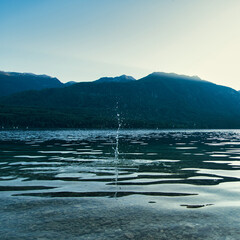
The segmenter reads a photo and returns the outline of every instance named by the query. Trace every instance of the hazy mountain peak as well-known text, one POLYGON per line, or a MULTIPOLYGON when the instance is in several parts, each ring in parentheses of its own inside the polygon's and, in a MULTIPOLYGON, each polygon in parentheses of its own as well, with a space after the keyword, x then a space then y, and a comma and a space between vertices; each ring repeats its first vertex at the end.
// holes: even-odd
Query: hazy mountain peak
POLYGON ((56 79, 59 81, 56 77, 52 77, 48 75, 44 74, 37 74, 25 72, 22 73, 18 72, 10 72, 0 71, 0 76, 18 77, 26 77, 41 78, 56 79))
POLYGON ((19 92, 31 90, 40 90, 46 88, 55 88, 62 87, 63 85, 57 78, 48 76, 49 75, 37 75, 32 73, 28 73, 8 72, 0 71, 0 96, 4 96, 19 92))
POLYGON ((146 77, 159 77, 173 79, 182 79, 189 80, 202 81, 206 81, 204 80, 203 80, 199 77, 198 76, 194 76, 182 75, 174 73, 158 72, 154 72, 150 74, 146 77))
POLYGON ((105 82, 126 82, 135 81, 136 79, 131 76, 123 75, 116 77, 104 77, 97 80, 94 82, 100 82, 98 83, 102 82, 100 83, 105 82))

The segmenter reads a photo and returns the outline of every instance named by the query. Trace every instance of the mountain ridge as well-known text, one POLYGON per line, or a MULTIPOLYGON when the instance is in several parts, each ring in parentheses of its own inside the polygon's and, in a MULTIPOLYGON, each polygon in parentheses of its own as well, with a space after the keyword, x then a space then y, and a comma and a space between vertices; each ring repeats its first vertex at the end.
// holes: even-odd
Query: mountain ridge
POLYGON ((20 92, 31 90, 40 90, 46 88, 57 88, 62 87, 65 85, 64 84, 60 82, 57 78, 48 76, 49 75, 37 75, 32 73, 28 73, 8 72, 0 71, 0 96, 5 96, 13 94, 20 92))
POLYGON ((136 79, 131 76, 123 75, 115 77, 103 77, 99 79, 94 81, 95 82, 99 83, 112 82, 125 82, 136 81, 136 79))
POLYGON ((163 75, 154 73, 135 81, 121 82, 117 81, 103 82, 100 85, 97 81, 89 82, 80 82, 67 87, 61 88, 44 89, 39 91, 32 91, 19 93, 9 96, 0 98, 0 125, 4 126, 8 125, 37 127, 84 128, 113 128, 117 126, 116 115, 116 106, 118 102, 118 110, 126 128, 240 128, 240 93, 233 89, 202 80, 196 79, 193 77, 185 77, 181 75, 163 75), (27 114, 30 110, 31 115, 27 114))

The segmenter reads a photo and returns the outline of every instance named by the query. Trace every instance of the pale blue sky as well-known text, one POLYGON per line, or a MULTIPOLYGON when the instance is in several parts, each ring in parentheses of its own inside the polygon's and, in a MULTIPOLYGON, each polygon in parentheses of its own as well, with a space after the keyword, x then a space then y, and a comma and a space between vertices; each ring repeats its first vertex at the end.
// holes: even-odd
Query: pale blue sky
POLYGON ((172 72, 189 75, 197 75, 202 78, 216 83, 240 89, 240 1, 235 0, 89 0, 0 0, 0 70, 8 71, 31 72, 38 74, 46 74, 58 77, 62 82, 73 81, 90 81, 105 76, 115 76, 125 74, 138 78, 142 77, 154 71, 172 72))

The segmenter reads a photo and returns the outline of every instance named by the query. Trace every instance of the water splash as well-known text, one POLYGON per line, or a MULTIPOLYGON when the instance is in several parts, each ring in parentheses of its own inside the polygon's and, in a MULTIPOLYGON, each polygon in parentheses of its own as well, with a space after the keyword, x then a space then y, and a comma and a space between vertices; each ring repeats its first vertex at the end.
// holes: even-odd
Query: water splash
POLYGON ((117 115, 117 120, 118 126, 115 139, 116 140, 114 156, 115 168, 115 181, 116 191, 114 196, 115 198, 117 197, 118 189, 118 178, 119 172, 118 172, 119 156, 119 136, 121 125, 121 120, 118 107, 118 102, 116 107, 117 115))

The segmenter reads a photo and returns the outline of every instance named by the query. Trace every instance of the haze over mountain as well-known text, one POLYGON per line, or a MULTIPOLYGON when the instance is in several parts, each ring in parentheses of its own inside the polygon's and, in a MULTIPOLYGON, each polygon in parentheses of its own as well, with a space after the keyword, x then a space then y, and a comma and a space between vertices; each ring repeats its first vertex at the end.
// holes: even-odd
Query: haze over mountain
POLYGON ((39 90, 47 88, 58 88, 64 86, 64 84, 60 82, 57 78, 53 78, 49 76, 45 75, 38 75, 30 73, 5 72, 1 71, 0 72, 0 96, 4 96, 19 92, 30 90, 39 90))
POLYGON ((125 76, 121 82, 118 78, 104 78, 97 81, 77 83, 67 87, 24 92, 0 98, 0 125, 9 127, 13 126, 26 127, 58 127, 67 128, 71 127, 90 128, 113 128, 117 126, 116 113, 120 113, 124 127, 131 128, 240 128, 240 93, 230 88, 214 84, 196 77, 190 77, 181 75, 164 73, 153 73, 143 78, 138 80, 131 79, 125 82, 126 78, 125 76), (118 110, 115 108, 118 104, 118 110))
MULTIPOLYGON (((31 90, 41 90, 47 88, 58 88, 63 87, 70 86, 77 83, 76 81, 71 81, 64 83, 62 83, 59 79, 45 75, 38 75, 31 73, 26 73, 8 72, 0 71, 0 96, 5 96, 20 92, 31 90)), ((103 77, 95 81, 99 83, 104 82, 127 82, 131 81, 136 80, 136 79, 130 76, 122 75, 123 76, 113 77, 103 77)))
POLYGON ((106 82, 126 82, 135 81, 136 79, 131 76, 123 75, 116 77, 104 77, 97 80, 95 82, 101 83, 106 82))

